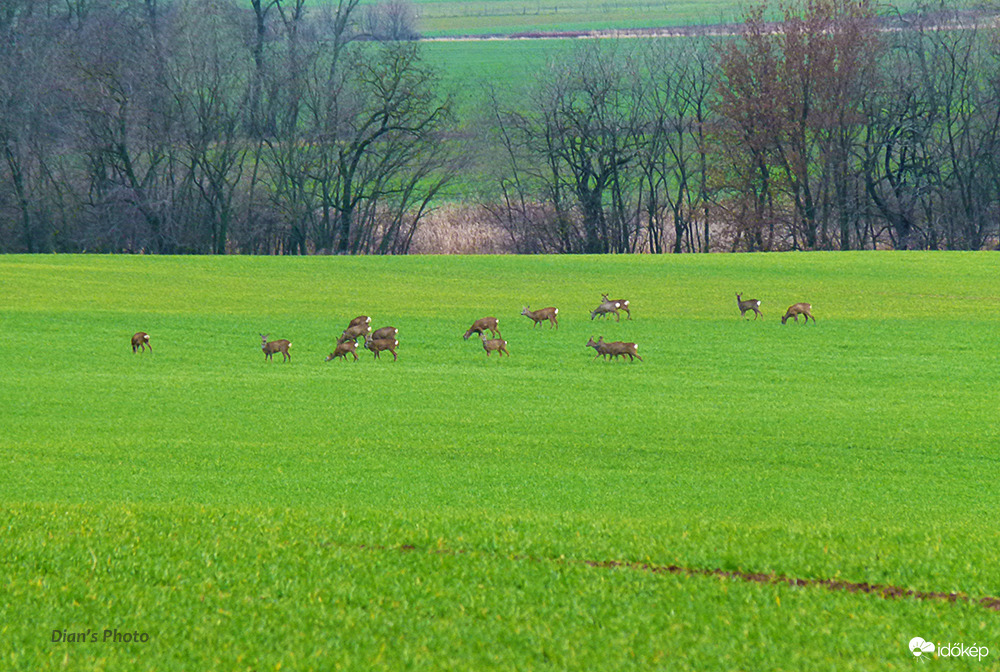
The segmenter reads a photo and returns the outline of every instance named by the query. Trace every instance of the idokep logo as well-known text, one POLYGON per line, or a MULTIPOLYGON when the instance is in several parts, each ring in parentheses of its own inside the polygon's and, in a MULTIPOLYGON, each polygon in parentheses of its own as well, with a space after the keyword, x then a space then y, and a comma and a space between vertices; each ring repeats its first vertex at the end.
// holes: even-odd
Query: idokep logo
POLYGON ((916 657, 920 657, 926 654, 933 654, 935 650, 935 645, 919 637, 915 637, 909 641, 909 648, 912 654, 916 657))
POLYGON ((909 650, 917 658, 926 658, 932 656, 936 650, 938 658, 948 658, 969 657, 981 660, 989 655, 989 648, 977 644, 969 645, 962 643, 949 643, 942 645, 939 641, 938 646, 919 637, 915 637, 909 641, 909 650))

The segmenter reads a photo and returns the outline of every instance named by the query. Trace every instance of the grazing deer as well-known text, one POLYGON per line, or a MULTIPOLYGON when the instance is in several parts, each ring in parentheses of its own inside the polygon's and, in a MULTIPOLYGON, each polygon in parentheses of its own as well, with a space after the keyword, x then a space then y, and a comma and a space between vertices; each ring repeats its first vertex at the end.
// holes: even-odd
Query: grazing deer
POLYGON ((536 311, 530 311, 528 306, 525 306, 521 314, 528 317, 534 321, 534 326, 538 326, 542 321, 547 320, 550 322, 550 329, 554 327, 558 329, 558 323, 557 318, 558 312, 558 308, 552 307, 543 308, 536 311))
POLYGON ((627 319, 631 320, 630 307, 629 301, 624 299, 612 300, 608 299, 608 294, 602 294, 602 298, 604 302, 608 302, 615 301, 619 303, 619 309, 625 311, 628 315, 627 319))
POLYGON ((134 354, 139 350, 144 351, 147 346, 152 351, 150 342, 150 338, 148 334, 140 331, 134 334, 131 338, 131 343, 134 354))
POLYGON ((485 334, 480 333, 480 338, 481 337, 484 349, 488 357, 489 357, 492 351, 497 351, 501 357, 505 354, 510 356, 508 351, 506 349, 507 341, 502 339, 487 339, 485 334))
POLYGON ((353 355, 354 361, 358 360, 356 349, 357 345, 355 341, 351 340, 348 340, 336 345, 335 351, 328 355, 325 360, 328 362, 338 357, 342 358, 343 361, 346 361, 346 355, 349 354, 353 355))
POLYGON ((283 356, 283 361, 291 360, 289 350, 291 346, 291 342, 285 339, 282 339, 268 343, 267 338, 268 334, 260 334, 262 339, 262 349, 265 355, 265 359, 273 361, 272 357, 275 352, 281 352, 283 356))
POLYGON ((351 320, 347 328, 354 327, 361 324, 369 325, 372 319, 368 316, 360 315, 351 320))
POLYGON ((485 331, 489 330, 494 337, 501 337, 498 326, 498 319, 492 316, 488 316, 475 321, 465 334, 463 339, 468 340, 472 334, 484 335, 485 331))
POLYGON ((805 319, 805 323, 808 323, 810 317, 815 324, 816 319, 811 314, 811 304, 807 303, 795 303, 787 309, 786 314, 781 319, 782 324, 785 324, 788 318, 791 317, 797 322, 798 315, 803 315, 805 319))
POLYGON ((753 310, 755 314, 754 320, 763 315, 759 312, 760 301, 756 299, 751 299, 743 300, 741 297, 741 293, 737 293, 736 296, 739 309, 741 312, 741 317, 745 317, 746 311, 753 310))
POLYGON ((386 350, 390 351, 393 355, 395 362, 397 359, 397 355, 395 349, 398 345, 398 340, 393 338, 381 339, 375 340, 369 334, 365 338, 365 348, 373 352, 375 360, 380 358, 380 352, 386 350))
POLYGON ((619 309, 622 304, 618 301, 610 301, 606 299, 606 295, 604 295, 606 300, 591 312, 591 317, 592 321, 596 316, 606 317, 607 314, 614 314, 616 317, 616 321, 620 321, 619 309))
POLYGON ((629 356, 631 362, 636 358, 643 362, 643 358, 637 354, 637 344, 629 342, 613 342, 607 343, 603 341, 603 337, 599 337, 598 341, 594 341, 592 336, 586 346, 595 348, 596 353, 595 358, 611 356, 611 359, 621 356, 629 356))
POLYGON ((356 342, 358 338, 362 337, 371 332, 371 327, 366 323, 361 323, 349 327, 342 333, 341 337, 337 340, 337 344, 343 343, 344 341, 351 340, 356 342))
POLYGON ((398 333, 398 329, 392 326, 388 326, 376 330, 371 334, 372 340, 390 339, 394 338, 398 333))

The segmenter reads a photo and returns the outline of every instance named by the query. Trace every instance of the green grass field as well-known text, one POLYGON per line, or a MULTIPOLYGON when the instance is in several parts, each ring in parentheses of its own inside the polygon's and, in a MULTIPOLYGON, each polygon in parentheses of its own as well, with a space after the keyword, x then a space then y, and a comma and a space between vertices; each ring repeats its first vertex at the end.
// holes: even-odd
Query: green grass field
POLYGON ((315 258, 0 256, 2 511, 0 670, 650 670, 854 670, 925 669, 906 649, 912 637, 990 647, 988 659, 930 660, 926 669, 999 669, 1000 614, 977 601, 1000 593, 999 487, 1000 278, 995 253, 791 253, 770 255, 652 256, 315 258), (923 600, 607 565, 611 561, 894 585, 916 591, 963 593, 968 601, 923 600), (323 362, 348 320, 361 312, 400 329, 399 359, 323 362), (512 357, 487 359, 479 343, 461 336, 475 318, 496 315, 512 357), (588 337, 638 342, 643 363, 594 361, 588 337), (631 300, 633 321, 590 322, 602 291, 631 300), (534 328, 520 313, 522 305, 560 307, 560 329, 534 328), (291 363, 265 362, 258 333, 293 341, 291 363), (780 324, 784 307, 810 300, 818 324, 780 324), (740 321, 734 293, 761 298, 764 321, 740 321), (135 330, 149 331, 154 352, 132 355, 128 339, 135 330), (147 634, 148 642, 114 642, 114 630, 147 634))

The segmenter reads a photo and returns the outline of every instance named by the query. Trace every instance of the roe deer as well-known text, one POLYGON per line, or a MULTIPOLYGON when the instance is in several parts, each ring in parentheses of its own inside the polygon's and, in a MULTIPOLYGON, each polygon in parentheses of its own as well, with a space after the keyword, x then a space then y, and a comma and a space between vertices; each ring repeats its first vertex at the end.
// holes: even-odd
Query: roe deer
POLYGON ((798 315, 803 315, 805 319, 805 323, 807 323, 811 317, 815 324, 816 319, 811 314, 811 305, 808 303, 795 303, 787 309, 786 314, 781 319, 782 324, 785 324, 788 318, 791 317, 797 322, 798 315))
POLYGON ((380 352, 386 350, 390 351, 393 355, 395 362, 397 359, 397 355, 395 349, 398 345, 398 340, 391 338, 374 340, 368 334, 365 338, 365 347, 374 353, 374 358, 380 358, 380 352))
POLYGON ((376 330, 371 334, 372 340, 389 339, 395 338, 398 333, 398 329, 392 326, 388 326, 376 330))
POLYGON ((360 315, 351 320, 347 328, 354 327, 361 324, 369 325, 372 319, 368 316, 360 315))
POLYGON ((291 360, 289 350, 291 346, 291 342, 285 339, 282 339, 268 343, 267 338, 268 334, 260 334, 262 339, 262 349, 265 355, 266 360, 272 360, 272 357, 275 352, 281 352, 283 356, 283 361, 291 360))
POLYGON ((627 319, 631 320, 630 309, 630 305, 628 300, 621 299, 615 300, 611 300, 608 298, 608 294, 602 294, 603 301, 608 302, 615 301, 619 303, 619 309, 624 310, 627 314, 627 319))
POLYGON ((480 333, 480 338, 481 337, 484 349, 488 357, 489 357, 492 351, 497 351, 501 357, 505 354, 510 356, 508 351, 506 349, 507 341, 502 339, 487 339, 485 334, 480 333))
POLYGON ((463 339, 468 340, 472 334, 484 335, 485 331, 489 330, 494 337, 501 337, 498 326, 498 319, 492 316, 488 316, 475 321, 465 334, 463 339))
POLYGON ((607 314, 614 314, 616 317, 616 321, 620 321, 619 309, 622 304, 618 301, 610 301, 605 298, 605 301, 592 311, 591 312, 591 317, 592 321, 596 316, 606 317, 607 314))
POLYGON ((755 314, 754 320, 763 315, 759 312, 760 301, 756 299, 752 299, 742 300, 741 293, 737 293, 736 296, 739 310, 741 311, 741 317, 745 317, 746 311, 753 310, 755 314))
POLYGON ((144 352, 145 348, 148 346, 151 352, 152 350, 150 342, 150 338, 148 334, 140 331, 134 334, 131 339, 131 343, 134 354, 139 349, 144 352))
POLYGON ((356 325, 348 327, 337 341, 338 344, 348 340, 357 341, 357 339, 371 332, 371 327, 366 323, 360 323, 356 325))
POLYGON ((631 362, 636 358, 643 362, 643 358, 637 354, 637 344, 629 342, 613 342, 607 343, 603 341, 603 337, 599 337, 598 341, 594 341, 592 336, 586 346, 593 347, 597 353, 594 357, 606 357, 611 354, 611 359, 621 356, 629 356, 631 362))
POLYGON ((339 357, 346 361, 346 354, 352 354, 354 358, 354 362, 358 360, 356 349, 357 345, 355 341, 351 340, 348 340, 336 345, 335 351, 328 355, 325 360, 328 362, 338 357, 339 357))
POLYGON ((538 326, 542 321, 547 320, 550 322, 550 329, 554 327, 558 328, 557 316, 558 314, 558 308, 552 307, 543 308, 536 311, 530 311, 528 306, 525 306, 521 314, 528 317, 534 321, 534 326, 538 326))

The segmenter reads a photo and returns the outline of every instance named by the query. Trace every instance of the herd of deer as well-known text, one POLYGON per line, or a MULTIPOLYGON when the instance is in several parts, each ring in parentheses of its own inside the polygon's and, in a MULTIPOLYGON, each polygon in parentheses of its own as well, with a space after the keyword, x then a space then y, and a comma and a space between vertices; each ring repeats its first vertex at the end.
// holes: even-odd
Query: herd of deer
MULTIPOLYGON (((374 358, 378 359, 382 351, 389 351, 393 356, 395 362, 398 358, 396 351, 399 344, 397 327, 387 326, 371 331, 371 317, 362 315, 353 319, 338 339, 334 351, 327 356, 325 362, 340 358, 346 361, 346 355, 351 354, 357 362, 357 340, 363 337, 365 348, 373 352, 374 358)), ((507 341, 502 339, 499 329, 499 321, 496 317, 488 316, 475 321, 463 336, 466 341, 474 334, 479 335, 487 356, 496 351, 501 356, 510 354, 506 349, 507 341), (487 330, 493 338, 487 338, 487 330)), ((586 345, 596 350, 595 360, 599 357, 613 359, 628 356, 630 361, 644 361, 637 353, 638 344, 630 342, 605 342, 602 336, 596 341, 591 337, 586 345)), ((602 294, 602 303, 591 312, 591 321, 599 316, 603 318, 612 314, 620 322, 620 311, 624 311, 631 320, 629 301, 624 299, 610 300, 607 294, 602 294)), ((290 360, 291 342, 286 339, 267 341, 269 334, 261 334, 261 348, 267 360, 271 360, 274 353, 281 352, 284 361, 290 360)), ((547 307, 532 312, 526 305, 520 314, 532 320, 535 327, 547 320, 551 328, 558 328, 558 307, 547 307)), ((789 307, 781 320, 784 325, 791 316, 797 323, 799 314, 803 316, 807 324, 810 318, 815 322, 809 303, 795 303, 789 307)), ((755 312, 754 320, 763 316, 759 309, 761 302, 757 299, 743 299, 741 293, 736 293, 737 305, 744 320, 748 311, 755 312)), ((143 351, 148 347, 152 351, 149 334, 139 331, 131 337, 132 352, 143 351)))

